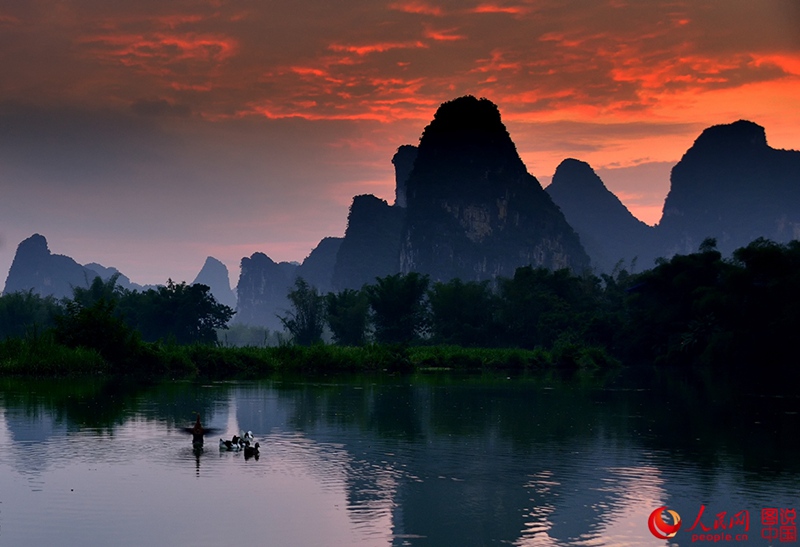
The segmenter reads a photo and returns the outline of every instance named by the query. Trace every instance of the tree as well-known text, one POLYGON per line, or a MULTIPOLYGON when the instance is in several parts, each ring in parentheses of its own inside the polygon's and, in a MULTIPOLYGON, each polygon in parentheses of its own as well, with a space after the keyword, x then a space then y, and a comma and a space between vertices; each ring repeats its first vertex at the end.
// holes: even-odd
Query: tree
POLYGON ((426 329, 426 310, 424 298, 429 284, 429 277, 413 272, 405 275, 401 274, 391 275, 376 279, 376 284, 368 285, 365 289, 373 314, 376 340, 381 343, 398 344, 408 344, 421 335, 426 329))
POLYGON ((487 281, 465 283, 458 279, 454 279, 446 283, 436 282, 428 292, 431 314, 431 331, 436 342, 465 346, 491 347, 497 344, 498 327, 497 318, 497 299, 490 289, 487 281))
POLYGON ((64 313, 56 318, 55 337, 57 342, 71 348, 82 347, 96 350, 107 362, 118 365, 131 361, 139 348, 139 339, 137 333, 127 325, 116 314, 116 300, 101 298, 87 306, 76 300, 70 300, 65 303, 64 313))
POLYGON ((51 296, 43 297, 29 290, 0 295, 0 339, 10 337, 22 337, 27 334, 30 329, 35 328, 47 329, 55 324, 55 317, 61 313, 62 309, 58 302, 51 296))
POLYGON ((120 276, 118 272, 108 278, 105 282, 100 276, 96 276, 88 287, 73 286, 73 294, 72 301, 84 308, 89 308, 99 301, 104 300, 108 302, 118 302, 121 297, 124 293, 124 290, 116 285, 117 281, 120 276))
POLYGON ((328 293, 325 298, 328 325, 337 344, 347 346, 359 346, 365 344, 369 315, 369 301, 365 292, 358 290, 346 289, 338 293, 328 293))
POLYGON ((733 251, 735 272, 726 278, 725 294, 730 302, 725 316, 735 344, 731 344, 738 359, 760 364, 789 363, 796 359, 796 337, 800 324, 800 308, 797 304, 800 300, 800 241, 795 240, 783 245, 760 237, 745 247, 733 251))
POLYGON ((291 335, 295 343, 301 345, 311 345, 321 341, 321 336, 324 329, 325 316, 324 311, 325 302, 324 297, 320 295, 315 287, 309 285, 301 276, 295 280, 294 289, 288 293, 288 298, 293 309, 286 317, 279 317, 284 326, 291 335))
POLYGON ((234 310, 216 301, 207 285, 199 284, 188 285, 184 282, 178 284, 169 279, 167 285, 145 291, 141 293, 133 291, 124 293, 120 305, 123 315, 127 322, 139 330, 145 340, 151 341, 171 339, 180 344, 201 343, 217 343, 217 329, 226 329, 228 322, 234 314, 234 310))
POLYGON ((729 315, 726 309, 731 309, 724 288, 724 280, 730 277, 732 265, 722 260, 721 254, 715 249, 713 239, 705 239, 700 252, 687 255, 676 255, 670 259, 661 261, 653 268, 635 276, 631 279, 626 300, 626 326, 623 334, 628 359, 632 361, 653 361, 689 365, 719 339, 719 333, 727 328, 719 321, 729 315))
POLYGON ((507 344, 530 348, 537 346, 551 346, 559 337, 570 336, 583 337, 597 307, 600 280, 595 277, 578 277, 563 269, 554 271, 527 266, 516 269, 513 279, 499 279, 500 313, 507 344))

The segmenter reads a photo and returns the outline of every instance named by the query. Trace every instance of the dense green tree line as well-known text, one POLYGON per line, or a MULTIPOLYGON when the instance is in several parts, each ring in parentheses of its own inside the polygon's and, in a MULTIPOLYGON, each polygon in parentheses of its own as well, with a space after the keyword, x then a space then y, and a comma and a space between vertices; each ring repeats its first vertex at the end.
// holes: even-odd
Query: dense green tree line
POLYGON ((296 342, 307 346, 321 340, 326 321, 335 344, 360 345, 372 341, 391 344, 435 344, 481 347, 549 348, 574 343, 601 348, 628 363, 654 363, 680 365, 733 364, 758 361, 781 362, 793 356, 793 335, 800 325, 800 241, 781 245, 761 238, 736 252, 727 260, 717 251, 714 239, 705 240, 696 253, 659 260, 655 267, 635 275, 620 268, 611 275, 576 275, 566 270, 553 271, 530 267, 519 267, 512 278, 499 278, 495 283, 454 281, 430 283, 428 278, 415 273, 382 277, 358 291, 350 290, 322 295, 299 278, 289 297, 294 310, 284 323, 296 342), (301 318, 314 316, 316 323, 311 337, 301 318))
POLYGON ((216 344, 218 329, 225 328, 234 313, 232 309, 216 302, 207 286, 199 284, 190 285, 168 281, 167 285, 141 292, 124 289, 116 285, 117 275, 105 281, 97 276, 88 287, 74 287, 72 299, 57 301, 51 297, 42 297, 31 292, 13 293, 0 297, 0 339, 36 336, 46 333, 50 335, 55 343, 70 348, 83 348, 95 350, 109 363, 135 365, 134 361, 147 360, 147 342, 170 342, 178 344, 216 344))
MULTIPOLYGON (((415 273, 384 276, 360 289, 322 295, 300 277, 287 295, 292 308, 282 320, 295 345, 313 346, 320 343, 328 331, 335 345, 349 347, 380 345, 389 347, 456 346, 464 348, 515 348, 547 351, 551 362, 576 363, 595 350, 630 364, 651 364, 689 367, 702 366, 737 372, 754 370, 773 371, 794 357, 794 335, 800 325, 800 241, 781 245, 761 238, 724 259, 712 239, 703 242, 698 252, 660 260, 652 269, 636 274, 620 269, 612 275, 576 275, 568 271, 522 267, 510 278, 501 278, 492 283, 455 280, 431 283, 428 277, 415 273)), ((207 286, 169 282, 164 286, 141 292, 120 289, 113 277, 105 282, 98 277, 86 288, 75 288, 72 300, 60 301, 26 292, 0 295, 0 340, 29 339, 93 351, 107 363, 141 368, 170 356, 154 356, 163 341, 181 345, 216 345, 218 331, 226 327, 234 311, 216 302, 207 286)), ((215 353, 205 350, 206 367, 217 368, 215 353)), ((14 352, 17 346, 6 344, 5 353, 14 352)))

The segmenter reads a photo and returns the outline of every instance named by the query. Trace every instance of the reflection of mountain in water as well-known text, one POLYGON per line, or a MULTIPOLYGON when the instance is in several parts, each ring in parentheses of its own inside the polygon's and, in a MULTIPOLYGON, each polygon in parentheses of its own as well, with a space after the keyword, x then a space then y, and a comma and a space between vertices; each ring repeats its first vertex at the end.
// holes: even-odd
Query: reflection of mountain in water
MULTIPOLYGON (((791 439, 797 430, 795 402, 779 401, 777 423, 763 400, 758 414, 741 399, 743 411, 758 418, 757 426, 741 422, 739 430, 715 427, 722 415, 696 394, 665 384, 653 391, 600 390, 569 383, 537 380, 453 381, 441 377, 425 380, 372 377, 365 381, 336 380, 318 384, 269 381, 227 384, 166 383, 155 386, 103 386, 67 405, 54 393, 24 399, 25 385, 20 384, 14 393, 0 385, 7 442, 21 448, 12 452, 16 467, 35 473, 47 465, 47 449, 39 457, 23 450, 26 443, 53 445, 59 436, 97 437, 114 442, 136 422, 151 422, 143 429, 189 450, 188 438, 176 432, 198 409, 207 425, 228 433, 251 429, 263 447, 256 473, 280 474, 287 486, 300 488, 297 473, 313 477, 322 490, 346 495, 348 517, 354 524, 398 545, 467 545, 493 543, 550 545, 583 544, 635 544, 636 534, 648 541, 645 524, 630 532, 631 523, 642 523, 658 503, 668 504, 686 518, 697 514, 700 501, 711 500, 719 510, 741 510, 763 501, 763 491, 782 497, 787 485, 797 485, 797 468, 790 463, 794 451, 759 444, 767 459, 759 459, 737 443, 747 444, 758 427, 768 432, 779 426, 791 439), (748 466, 768 478, 768 465, 790 477, 777 489, 745 476, 748 466), (85 425, 90 411, 76 408, 97 408, 102 419, 93 426, 85 425)), ((112 463, 104 450, 87 451, 97 462, 112 463)), ((216 449, 203 456, 217 461, 216 449)), ((157 458, 174 458, 169 449, 157 458)), ((738 417, 727 412, 729 423, 738 417)), ((144 457, 137 442, 137 457, 144 457)))
MULTIPOLYGON (((618 483, 616 469, 640 465, 635 452, 612 433, 627 421, 602 412, 590 418, 592 402, 576 397, 560 398, 544 390, 512 392, 410 385, 356 386, 346 384, 322 386, 301 385, 279 389, 280 406, 293 409, 285 424, 268 421, 269 428, 301 431, 322 454, 330 447, 337 447, 333 461, 342 462, 342 452, 346 454, 345 478, 351 518, 369 520, 391 509, 392 526, 397 546, 407 537, 423 536, 429 545, 469 545, 478 537, 513 542, 525 532, 547 533, 553 539, 570 540, 593 534, 618 506, 631 503, 629 489, 613 487, 618 483)), ((236 410, 239 423, 256 423, 276 405, 266 397, 264 406, 248 395, 236 410)), ((320 472, 331 472, 324 463, 320 472)))
POLYGON ((52 437, 65 435, 67 430, 66 424, 48 412, 42 412, 35 408, 31 409, 12 408, 6 410, 3 417, 4 434, 0 435, 0 442, 3 442, 14 455, 13 461, 16 469, 27 475, 35 474, 48 467, 47 457, 40 451, 35 450, 37 446, 52 437))

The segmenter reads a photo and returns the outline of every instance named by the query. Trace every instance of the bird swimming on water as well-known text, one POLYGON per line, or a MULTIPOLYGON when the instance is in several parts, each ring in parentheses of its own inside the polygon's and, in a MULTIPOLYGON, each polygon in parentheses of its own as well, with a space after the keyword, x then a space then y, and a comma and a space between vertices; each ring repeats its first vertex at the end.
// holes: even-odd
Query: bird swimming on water
POLYGON ((244 454, 246 459, 253 457, 258 458, 259 452, 259 445, 258 441, 252 446, 250 446, 249 443, 244 445, 244 454))
POLYGON ((240 437, 234 435, 231 440, 225 440, 220 438, 219 443, 219 448, 222 450, 238 451, 245 446, 240 437))

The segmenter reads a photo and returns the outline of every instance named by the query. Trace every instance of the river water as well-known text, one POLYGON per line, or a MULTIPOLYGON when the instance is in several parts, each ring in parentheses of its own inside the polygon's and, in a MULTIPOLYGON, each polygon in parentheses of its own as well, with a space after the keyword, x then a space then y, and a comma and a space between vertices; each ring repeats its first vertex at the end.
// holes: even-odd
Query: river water
MULTIPOLYGON (((0 545, 105 546, 254 544, 276 546, 469 546, 473 545, 578 546, 719 545, 796 545, 796 508, 800 508, 799 399, 779 385, 772 389, 723 386, 713 378, 678 381, 673 378, 627 379, 619 375, 574 377, 485 375, 461 376, 438 373, 412 376, 364 376, 303 379, 277 377, 257 381, 140 383, 128 380, 0 380, 0 545), (657 539, 647 526, 650 515, 663 505, 680 517, 681 527, 670 540, 657 539), (249 429, 261 446, 258 458, 218 449, 218 440, 249 429), (184 429, 194 423, 195 411, 212 431, 199 450, 184 429)), ((657 512, 662 521, 672 524, 667 512, 657 512)))

